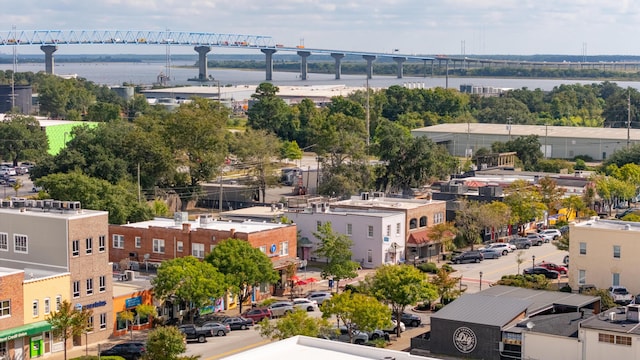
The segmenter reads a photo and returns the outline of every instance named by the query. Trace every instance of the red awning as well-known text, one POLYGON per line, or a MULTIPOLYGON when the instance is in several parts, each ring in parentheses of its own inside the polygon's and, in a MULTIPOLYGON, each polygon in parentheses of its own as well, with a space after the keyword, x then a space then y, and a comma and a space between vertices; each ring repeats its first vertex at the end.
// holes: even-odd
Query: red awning
POLYGON ((407 244, 418 245, 426 244, 433 241, 429 238, 429 231, 427 230, 420 230, 422 231, 418 231, 410 233, 409 240, 408 238, 407 244))

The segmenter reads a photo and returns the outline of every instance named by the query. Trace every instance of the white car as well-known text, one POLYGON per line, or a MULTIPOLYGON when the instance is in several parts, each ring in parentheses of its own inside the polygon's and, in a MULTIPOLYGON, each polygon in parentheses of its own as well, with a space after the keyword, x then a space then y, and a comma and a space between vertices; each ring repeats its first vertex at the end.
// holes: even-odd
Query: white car
POLYGON ((323 302, 332 298, 332 294, 328 292, 313 292, 307 296, 307 299, 314 301, 319 305, 322 305, 323 302))
POLYGON ((294 311, 293 303, 288 301, 279 301, 274 303, 273 303, 267 307, 271 312, 272 316, 273 317, 277 317, 284 316, 294 311))
MULTIPOLYGON (((390 328, 386 329, 384 329, 384 332, 389 333, 396 333, 397 322, 394 318, 390 321, 392 322, 392 326, 390 328)), ((406 330, 406 325, 402 322, 400 322, 400 331, 403 332, 406 330)))
POLYGON ((548 229, 541 231, 539 234, 543 236, 548 241, 556 240, 560 238, 562 236, 561 232, 557 229, 548 229))
POLYGON ((306 298, 296 298, 294 299, 293 300, 293 304, 294 308, 299 309, 301 309, 309 312, 318 310, 318 306, 316 301, 314 300, 310 300, 306 298))
POLYGON ((507 253, 515 251, 512 248, 509 243, 493 243, 486 247, 488 249, 493 249, 501 253, 503 256, 509 254, 507 253))

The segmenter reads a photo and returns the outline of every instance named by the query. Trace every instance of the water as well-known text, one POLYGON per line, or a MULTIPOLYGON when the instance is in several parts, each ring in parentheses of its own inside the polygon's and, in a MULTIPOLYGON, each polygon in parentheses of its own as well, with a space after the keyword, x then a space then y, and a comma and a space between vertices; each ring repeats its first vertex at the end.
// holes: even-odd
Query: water
MULTIPOLYGON (((159 62, 141 62, 129 63, 113 62, 91 63, 55 63, 54 73, 61 75, 75 74, 101 85, 121 85, 125 83, 140 85, 149 85, 158 81, 158 75, 166 72, 166 63, 159 62)), ((506 78, 461 78, 449 77, 448 82, 448 87, 458 89, 464 84, 470 84, 476 86, 485 86, 497 88, 521 88, 525 87, 531 90, 539 88, 544 91, 548 91, 562 84, 590 84, 600 82, 593 80, 506 78)), ((359 87, 366 86, 366 75, 347 75, 343 74, 340 80, 334 79, 334 74, 320 74, 310 73, 306 81, 300 80, 298 73, 288 72, 273 72, 273 84, 283 86, 318 85, 343 85, 359 87)), ((223 85, 256 85, 265 81, 265 71, 208 68, 208 74, 223 85)), ((369 79, 369 85, 374 88, 386 88, 392 85, 402 85, 413 88, 422 87, 427 88, 447 86, 447 80, 443 77, 406 77, 400 80, 394 76, 375 75, 375 65, 373 79, 369 79)), ((190 85, 198 84, 187 79, 198 77, 198 68, 193 66, 194 62, 178 61, 173 63, 170 72, 169 86, 190 85)), ((17 72, 35 72, 44 71, 44 63, 25 63, 17 65, 17 72)), ((632 87, 640 90, 640 82, 632 81, 615 81, 621 87, 632 87)), ((0 64, 0 70, 9 70, 13 69, 13 64, 0 64)))

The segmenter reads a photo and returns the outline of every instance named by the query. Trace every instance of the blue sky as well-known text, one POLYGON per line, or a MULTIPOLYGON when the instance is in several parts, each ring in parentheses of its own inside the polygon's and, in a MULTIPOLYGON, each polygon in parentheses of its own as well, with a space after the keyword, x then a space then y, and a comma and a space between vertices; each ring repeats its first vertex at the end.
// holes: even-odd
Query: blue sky
MULTIPOLYGON (((294 47, 304 41, 305 47, 383 52, 391 52, 395 49, 404 54, 513 54, 518 55, 541 54, 559 54, 582 55, 585 49, 588 55, 618 54, 640 55, 640 42, 634 41, 640 32, 637 25, 640 21, 640 2, 627 0, 349 0, 56 0, 4 1, 2 8, 4 31, 10 31, 13 25, 19 30, 163 30, 270 35, 278 43, 294 47)), ((57 54, 100 53, 114 52, 104 47, 61 47, 57 54)), ((126 53, 164 53, 162 46, 152 50, 118 47, 115 52, 126 53)), ((38 47, 20 48, 20 53, 40 53, 38 47)), ((193 53, 192 48, 172 49, 173 53, 193 53)), ((12 50, 0 48, 0 52, 7 54, 12 50)))

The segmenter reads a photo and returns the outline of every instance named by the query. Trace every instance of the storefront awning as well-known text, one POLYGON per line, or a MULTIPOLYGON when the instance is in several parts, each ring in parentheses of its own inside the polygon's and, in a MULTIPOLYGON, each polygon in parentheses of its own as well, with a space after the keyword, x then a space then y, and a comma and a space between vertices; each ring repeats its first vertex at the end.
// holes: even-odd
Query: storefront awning
POLYGON ((0 342, 4 342, 10 340, 23 337, 35 335, 39 335, 43 332, 51 330, 51 325, 46 321, 37 322, 9 329, 0 331, 0 342))

